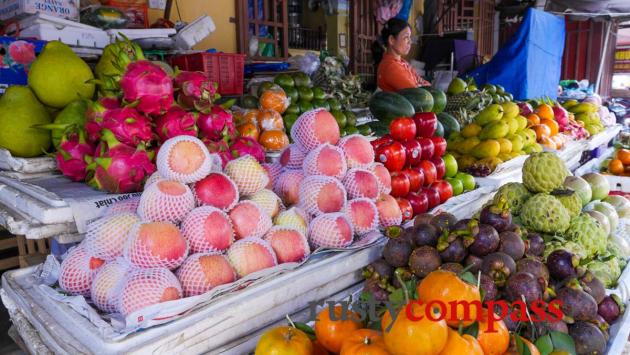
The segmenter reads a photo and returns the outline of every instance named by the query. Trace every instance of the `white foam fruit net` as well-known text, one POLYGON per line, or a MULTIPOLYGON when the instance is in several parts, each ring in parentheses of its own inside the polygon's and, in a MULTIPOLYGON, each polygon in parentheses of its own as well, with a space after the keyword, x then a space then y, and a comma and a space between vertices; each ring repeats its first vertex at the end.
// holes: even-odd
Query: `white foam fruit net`
MULTIPOLYGON (((379 222, 382 227, 386 227, 400 225, 402 222, 402 212, 398 206, 397 201, 396 203, 395 198, 389 195, 381 195, 378 200, 384 199, 389 200, 388 204, 392 206, 391 215, 386 215, 382 213, 379 213, 379 222)), ((382 201, 377 201, 377 203, 381 202, 382 201)))
POLYGON ((242 239, 248 237, 262 238, 267 231, 273 226, 272 219, 258 203, 247 200, 242 200, 228 213, 235 233, 236 239, 242 239))
POLYGON ((284 167, 292 169, 298 169, 302 168, 302 163, 305 157, 305 155, 296 144, 291 144, 285 148, 282 152, 279 159, 279 164, 284 167))
POLYGON ((343 151, 338 147, 326 143, 320 145, 316 148, 308 153, 304 159, 302 167, 305 175, 322 175, 334 177, 339 179, 343 178, 347 171, 347 163, 343 151))
POLYGON ((356 134, 342 137, 337 145, 337 146, 341 148, 345 155, 348 166, 348 168, 367 168, 374 162, 375 154, 374 150, 368 139, 362 135, 356 134))
POLYGON ((274 184, 273 190, 282 200, 286 206, 289 206, 298 203, 299 199, 299 188, 305 176, 302 170, 290 169, 284 169, 274 184))
POLYGON ((93 257, 80 245, 69 252, 66 258, 61 264, 60 268, 58 281, 61 289, 73 295, 78 295, 89 296, 92 281, 98 270, 104 264, 103 260, 93 257))
POLYGON ((272 191, 268 189, 264 189, 246 199, 255 202, 273 219, 280 211, 284 210, 284 206, 279 196, 272 191))
POLYGON ((108 208, 104 215, 104 216, 113 215, 121 213, 136 213, 140 201, 140 197, 139 196, 135 197, 132 197, 126 200, 117 202, 112 205, 112 206, 108 208))
POLYGON ((358 235, 363 235, 379 228, 379 215, 378 210, 373 200, 366 198, 358 198, 349 201, 345 208, 344 212, 349 218, 353 226, 354 232, 358 235))
POLYGON ((382 163, 378 162, 373 162, 370 166, 368 170, 372 171, 378 179, 379 183, 379 190, 381 194, 389 194, 391 191, 391 175, 387 169, 382 163))
POLYGON ((140 222, 140 218, 134 213, 118 213, 120 214, 109 215, 94 221, 88 225, 86 235, 82 244, 89 254, 106 261, 110 261, 121 255, 128 238, 129 232, 136 223, 140 222))
POLYGON ((152 184, 161 180, 163 180, 158 171, 155 171, 145 182, 145 188, 152 184))
POLYGON ((100 268, 93 280, 91 287, 91 300, 99 310, 108 313, 113 313, 118 311, 117 304, 120 289, 127 273, 131 270, 131 265, 122 258, 117 259, 109 262, 100 268))
POLYGON ((186 240, 177 227, 169 222, 144 222, 133 225, 123 252, 125 259, 135 266, 143 268, 149 268, 162 267, 170 269, 174 269, 180 265, 185 259, 188 254, 188 246, 186 240))
POLYGON ((233 266, 239 277, 243 277, 251 273, 275 266, 277 265, 277 259, 272 247, 268 242, 260 238, 249 237, 238 241, 229 248, 227 253, 227 257, 231 264, 233 266))
POLYGON ((202 141, 195 137, 183 135, 171 138, 164 142, 159 151, 156 160, 157 169, 161 177, 168 180, 174 180, 186 184, 193 183, 208 175, 216 166, 214 159, 210 155, 207 148, 202 141))
POLYGON ((273 189, 273 187, 283 169, 283 167, 280 163, 276 162, 272 163, 265 163, 261 165, 265 168, 265 169, 269 178, 269 181, 265 188, 269 189, 273 189))
POLYGON ((348 199, 363 198, 368 198, 374 200, 379 196, 379 183, 377 177, 370 170, 355 168, 349 170, 342 182, 348 194, 348 199))
POLYGON ((138 209, 138 213, 143 221, 166 221, 174 223, 179 223, 196 205, 195 198, 192 192, 188 186, 182 183, 175 181, 163 180, 151 185, 142 193, 138 209))
MULTIPOLYGON (((297 146, 302 152, 307 153, 324 143, 337 144, 337 141, 333 141, 327 142, 320 139, 317 134, 318 128, 325 128, 321 125, 330 124, 334 123, 334 118, 325 110, 320 108, 308 111, 300 115, 294 124, 291 128, 291 136, 297 146), (318 114, 323 111, 333 119, 324 121, 318 114)), ((330 127, 338 130, 340 128, 335 124, 336 127, 330 127)))
POLYGON ((236 273, 229 262, 226 256, 216 252, 212 253, 198 253, 190 255, 178 269, 176 275, 180 282, 184 293, 184 297, 189 297, 203 294, 218 286, 234 282, 237 278, 236 273))
POLYGON ((310 248, 306 236, 300 231, 294 228, 279 226, 275 226, 267 233, 263 239, 269 243, 274 251, 277 258, 278 263, 299 262, 303 261, 310 253, 310 248))
POLYGON ((308 227, 309 219, 307 214, 298 207, 292 207, 287 210, 281 212, 274 218, 274 225, 296 229, 303 233, 304 235, 308 235, 308 227))
POLYGON ((313 219, 309 225, 309 240, 314 249, 322 247, 331 248, 340 248, 348 246, 352 243, 354 233, 352 225, 345 213, 329 213, 327 214, 323 214, 313 219))
POLYGON ((201 205, 208 205, 227 211, 234 207, 239 199, 239 192, 236 184, 228 175, 218 172, 214 172, 194 184, 193 193, 198 204, 201 205))
POLYGON ((346 191, 342 183, 337 179, 332 177, 316 175, 312 175, 305 178, 299 186, 299 201, 298 206, 310 215, 319 215, 325 213, 339 212, 345 207, 346 199, 346 191))
POLYGON ((165 268, 136 268, 127 274, 123 281, 121 286, 117 304, 117 308, 123 316, 127 316, 133 312, 152 305, 181 298, 183 293, 181 285, 178 279, 172 272, 165 268))
POLYGON ((191 253, 201 253, 227 250, 234 240, 234 233, 230 218, 224 211, 211 206, 202 206, 192 210, 184 220, 181 225, 181 231, 188 243, 191 253))
POLYGON ((225 172, 236 184, 241 195, 247 196, 252 195, 266 187, 269 182, 269 177, 266 171, 255 158, 250 155, 246 155, 228 162, 225 168, 225 172))

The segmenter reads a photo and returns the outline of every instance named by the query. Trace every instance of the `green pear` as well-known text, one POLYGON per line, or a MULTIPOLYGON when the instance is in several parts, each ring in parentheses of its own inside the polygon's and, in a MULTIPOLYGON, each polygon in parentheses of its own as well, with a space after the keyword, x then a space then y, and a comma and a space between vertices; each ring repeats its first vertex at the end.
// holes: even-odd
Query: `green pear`
POLYGON ((58 41, 52 41, 47 44, 42 52, 32 64, 28 77, 28 83, 31 88, 39 100, 46 105, 57 108, 63 108, 71 102, 78 99, 90 99, 94 96, 95 84, 87 82, 95 78, 89 66, 73 52, 71 48, 64 44, 58 41))
POLYGON ((42 155, 51 146, 51 136, 49 131, 31 127, 35 125, 51 123, 51 119, 45 107, 37 99, 29 87, 25 86, 10 86, 0 100, 0 147, 7 149, 15 156, 20 157, 33 157, 42 155))

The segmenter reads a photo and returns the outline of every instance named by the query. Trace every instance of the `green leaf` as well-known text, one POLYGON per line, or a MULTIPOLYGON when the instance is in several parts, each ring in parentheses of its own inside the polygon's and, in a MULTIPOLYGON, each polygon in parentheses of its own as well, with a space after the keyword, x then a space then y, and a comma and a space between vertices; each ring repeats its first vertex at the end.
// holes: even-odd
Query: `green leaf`
POLYGON ((554 349, 553 343, 550 335, 548 334, 541 337, 536 340, 535 345, 538 349, 540 351, 541 355, 547 355, 553 351, 554 349))
POLYGON ((315 340, 316 338, 315 332, 313 328, 312 328, 308 325, 304 323, 297 322, 293 322, 293 323, 298 330, 300 330, 306 334, 311 340, 315 340))
POLYGON ((514 335, 517 349, 519 355, 531 355, 531 353, 528 348, 523 341, 520 335, 514 335))
POLYGON ((479 330, 479 324, 478 322, 474 322, 474 323, 467 327, 463 328, 462 333, 462 335, 466 334, 470 335, 475 338, 477 338, 479 330))
POLYGON ((400 289, 397 289, 389 295, 389 300, 391 303, 398 304, 403 304, 405 299, 404 296, 404 292, 402 288, 398 288, 400 289))
POLYGON ((465 272, 460 275, 460 278, 464 281, 468 283, 476 286, 478 281, 477 279, 472 273, 468 272, 465 272))
POLYGON ((549 334, 551 337, 555 350, 563 350, 568 352, 573 355, 576 355, 576 351, 575 344, 572 338, 567 334, 561 332, 555 331, 551 331, 549 334))

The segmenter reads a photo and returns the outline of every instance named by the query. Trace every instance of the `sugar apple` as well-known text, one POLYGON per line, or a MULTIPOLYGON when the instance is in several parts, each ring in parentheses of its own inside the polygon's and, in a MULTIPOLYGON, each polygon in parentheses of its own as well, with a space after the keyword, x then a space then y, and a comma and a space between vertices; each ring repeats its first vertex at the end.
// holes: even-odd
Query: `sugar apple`
POLYGON ((602 254, 606 252, 607 242, 607 236, 601 224, 594 218, 587 214, 581 214, 571 220, 569 228, 566 230, 565 235, 566 239, 573 241, 583 246, 587 253, 587 257, 590 257, 598 253, 602 254))
POLYGON ((570 218, 569 213, 559 200, 552 196, 544 193, 540 193, 535 195, 526 201, 521 210, 520 217, 525 227, 534 231, 542 233, 556 234, 560 234, 566 231, 570 223, 570 218))
POLYGON ((512 182, 500 187, 495 195, 493 199, 493 204, 497 205, 501 205, 505 208, 509 208, 512 215, 518 215, 520 212, 523 205, 527 199, 531 197, 531 193, 525 187, 522 183, 512 182))
POLYGON ((539 153, 533 153, 525 162, 523 166, 523 175, 522 179, 525 186, 528 190, 534 193, 548 193, 562 186, 565 179, 568 174, 568 171, 563 161, 556 155, 550 152, 541 152, 539 153))
POLYGON ((587 264, 586 266, 589 271, 603 283, 606 288, 613 288, 617 283, 618 278, 621 274, 621 269, 618 263, 617 259, 613 258, 609 260, 604 262, 604 261, 595 260, 587 264))
POLYGON ((582 203, 581 199, 577 193, 571 190, 563 190, 553 194, 563 205, 568 211, 571 218, 577 217, 580 213, 582 209, 582 203))
POLYGON ((553 241, 546 243, 543 255, 543 259, 546 259, 549 254, 556 250, 562 249, 570 252, 576 255, 581 259, 585 259, 587 256, 585 249, 579 244, 572 241, 563 241, 553 240, 553 241))

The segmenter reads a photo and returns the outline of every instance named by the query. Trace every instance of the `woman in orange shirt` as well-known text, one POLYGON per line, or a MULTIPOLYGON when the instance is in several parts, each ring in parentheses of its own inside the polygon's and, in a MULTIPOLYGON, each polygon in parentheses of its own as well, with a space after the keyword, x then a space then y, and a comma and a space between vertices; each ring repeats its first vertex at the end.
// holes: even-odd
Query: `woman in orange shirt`
POLYGON ((377 85, 382 91, 393 92, 408 88, 413 88, 421 86, 430 86, 430 83, 420 77, 407 61, 402 58, 410 53, 411 45, 411 27, 407 22, 399 19, 393 18, 388 21, 383 28, 379 40, 373 46, 372 50, 374 55, 375 63, 378 67, 377 72, 377 85))

